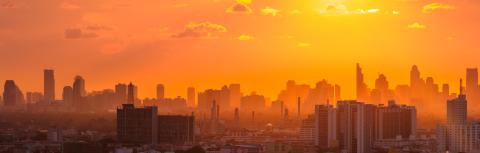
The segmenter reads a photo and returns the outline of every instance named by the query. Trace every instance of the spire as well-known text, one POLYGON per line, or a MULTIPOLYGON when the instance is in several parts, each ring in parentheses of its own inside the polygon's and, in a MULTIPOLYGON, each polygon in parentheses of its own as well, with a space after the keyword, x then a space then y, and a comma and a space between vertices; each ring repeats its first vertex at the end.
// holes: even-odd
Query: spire
POLYGON ((460 78, 459 91, 459 95, 463 95, 463 82, 462 78, 460 78))

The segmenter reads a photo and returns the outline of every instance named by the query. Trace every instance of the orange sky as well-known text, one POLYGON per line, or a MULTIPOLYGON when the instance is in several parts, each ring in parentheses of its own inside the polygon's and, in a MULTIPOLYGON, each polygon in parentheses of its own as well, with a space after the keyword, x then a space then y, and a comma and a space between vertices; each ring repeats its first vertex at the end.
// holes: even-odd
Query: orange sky
POLYGON ((155 83, 165 83, 167 96, 184 96, 188 86, 193 86, 201 90, 208 88, 219 88, 224 84, 241 83, 244 94, 254 91, 274 99, 288 79, 293 79, 300 83, 312 84, 325 78, 330 82, 341 84, 344 99, 354 98, 355 63, 361 63, 367 82, 371 87, 378 74, 384 73, 392 85, 408 83, 409 70, 412 64, 418 64, 423 77, 434 76, 436 83, 450 83, 455 87, 459 77, 464 77, 466 67, 478 67, 480 54, 478 42, 480 34, 480 1, 474 0, 256 0, 118 0, 0 0, 0 80, 14 79, 23 91, 43 91, 43 68, 55 68, 57 97, 60 97, 63 86, 72 84, 75 75, 82 75, 86 80, 88 90, 111 88, 118 82, 132 82, 139 84, 140 97, 154 97, 155 83))

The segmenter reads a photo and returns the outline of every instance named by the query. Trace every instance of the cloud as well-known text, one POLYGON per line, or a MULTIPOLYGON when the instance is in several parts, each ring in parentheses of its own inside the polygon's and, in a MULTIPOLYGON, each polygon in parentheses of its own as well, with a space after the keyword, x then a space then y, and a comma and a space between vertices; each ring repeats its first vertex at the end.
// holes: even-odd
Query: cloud
POLYGON ((280 11, 278 10, 267 6, 266 8, 265 6, 265 8, 261 10, 262 14, 266 15, 270 15, 275 16, 278 14, 279 14, 280 11))
POLYGON ((110 31, 108 30, 113 30, 113 28, 107 26, 95 24, 96 25, 89 25, 85 27, 86 30, 97 31, 105 30, 110 31))
POLYGON ((413 23, 407 26, 408 28, 413 29, 425 29, 426 27, 426 26, 417 22, 416 22, 414 23, 413 23))
POLYGON ((99 36, 95 33, 91 32, 86 32, 83 30, 79 28, 69 28, 65 30, 64 34, 66 39, 75 39, 90 38, 94 38, 99 36))
POLYGON ((18 8, 20 7, 18 3, 12 2, 12 0, 3 0, 5 1, 0 0, 0 10, 1 8, 10 9, 18 8))
POLYGON ((294 15, 302 14, 303 13, 299 10, 295 9, 296 10, 292 10, 288 12, 289 14, 294 15))
POLYGON ((252 2, 252 0, 236 0, 237 3, 244 4, 251 4, 252 2))
POLYGON ((230 7, 225 11, 228 13, 241 13, 248 14, 252 13, 252 9, 247 5, 242 3, 236 3, 230 7))
POLYGON ((215 37, 217 34, 227 32, 227 27, 226 29, 223 25, 207 22, 201 22, 199 23, 191 23, 187 25, 186 26, 185 30, 177 34, 172 35, 173 38, 184 38, 188 37, 199 38, 208 38, 215 37))
POLYGON ((311 46, 311 44, 310 43, 300 42, 298 44, 297 42, 297 47, 302 48, 306 48, 311 46))
POLYGON ((422 12, 424 13, 428 13, 438 10, 451 10, 455 9, 455 6, 449 5, 450 4, 438 3, 432 3, 425 5, 423 8, 422 12))
POLYGON ((77 5, 69 2, 64 2, 60 4, 60 8, 66 10, 76 10, 80 9, 80 6, 77 5))
POLYGON ((241 41, 246 41, 254 39, 254 37, 250 35, 243 34, 238 37, 236 38, 241 41))

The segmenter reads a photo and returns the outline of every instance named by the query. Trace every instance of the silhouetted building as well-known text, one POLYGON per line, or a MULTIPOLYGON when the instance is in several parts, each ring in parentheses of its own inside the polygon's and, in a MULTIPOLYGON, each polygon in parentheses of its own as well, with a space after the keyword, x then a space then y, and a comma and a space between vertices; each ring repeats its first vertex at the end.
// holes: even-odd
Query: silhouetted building
POLYGON ((438 146, 437 150, 440 152, 447 152, 458 153, 463 152, 467 153, 480 152, 480 124, 476 122, 467 122, 467 102, 465 94, 463 93, 462 82, 460 79, 460 93, 458 98, 447 101, 447 125, 437 125, 437 140, 438 146))
POLYGON ((123 104, 122 108, 117 108, 117 135, 118 139, 121 143, 138 144, 156 144, 158 141, 158 125, 157 107, 151 107, 137 108, 132 104, 123 104))
POLYGON ((71 104, 73 101, 73 88, 70 86, 65 86, 63 89, 62 98, 65 103, 71 104))
POLYGON ((322 148, 330 148, 337 147, 338 143, 337 136, 337 115, 336 110, 333 106, 329 105, 316 105, 315 108, 315 113, 314 117, 315 121, 314 126, 314 144, 319 147, 322 148))
POLYGON ((463 124, 467 123, 467 102, 466 95, 462 93, 462 89, 460 89, 460 93, 458 97, 458 98, 450 100, 447 101, 447 124, 450 125, 463 124))
POLYGON ((214 101, 215 101, 217 105, 218 105, 226 110, 229 108, 230 108, 230 91, 227 86, 223 86, 222 89, 218 90, 210 89, 206 90, 203 92, 198 93, 198 109, 203 112, 207 112, 211 108, 213 100, 214 101))
POLYGON ((356 68, 356 90, 357 100, 362 101, 368 101, 369 99, 369 92, 367 86, 364 81, 364 76, 361 68, 359 63, 357 63, 356 68))
POLYGON ((250 95, 242 97, 241 100, 241 106, 242 110, 247 111, 245 112, 256 111, 263 111, 265 108, 266 102, 265 97, 261 95, 257 95, 256 93, 251 93, 250 95))
POLYGON ((370 153, 373 146, 376 137, 375 133, 376 131, 376 125, 375 121, 376 117, 376 106, 368 104, 361 103, 356 101, 338 101, 337 104, 337 138, 340 150, 350 153, 370 153))
POLYGON ((228 90, 229 88, 230 94, 230 105, 233 107, 239 107, 241 104, 241 97, 243 96, 241 92, 241 88, 240 84, 230 84, 228 90))
POLYGON ((127 98, 127 102, 125 103, 130 104, 134 104, 136 99, 135 97, 136 93, 135 84, 134 86, 131 82, 128 86, 127 98))
POLYGON ((158 118, 158 142, 161 144, 172 144, 181 145, 192 144, 194 143, 194 139, 195 133, 194 135, 195 120, 194 116, 167 115, 159 115, 158 118))
POLYGON ((28 104, 32 104, 40 102, 44 99, 43 96, 43 94, 39 92, 27 92, 26 95, 26 103, 28 104))
POLYGON ((161 100, 165 98, 165 88, 163 84, 157 84, 156 91, 157 100, 161 100))
POLYGON ((400 105, 395 104, 395 101, 390 101, 387 107, 382 106, 378 107, 378 126, 379 124, 378 131, 378 139, 407 139, 414 138, 416 130, 416 110, 414 106, 410 106, 400 105))
POLYGON ((191 107, 195 107, 196 104, 195 103, 196 101, 195 100, 196 96, 195 89, 194 87, 188 87, 187 90, 187 105, 191 107))
POLYGON ((76 76, 73 85, 73 103, 78 103, 84 100, 82 99, 86 96, 85 81, 81 76, 76 76))
POLYGON ((54 101, 55 101, 55 83, 54 74, 54 70, 51 70, 48 69, 44 70, 44 101, 50 103, 54 101))
POLYGON ((24 96, 20 89, 19 88, 15 83, 13 80, 6 80, 4 87, 3 97, 3 101, 5 106, 12 106, 24 104, 25 101, 24 96))
POLYGON ((115 85, 115 92, 117 103, 118 104, 122 104, 126 102, 127 100, 127 85, 125 84, 120 83, 120 84, 115 85))

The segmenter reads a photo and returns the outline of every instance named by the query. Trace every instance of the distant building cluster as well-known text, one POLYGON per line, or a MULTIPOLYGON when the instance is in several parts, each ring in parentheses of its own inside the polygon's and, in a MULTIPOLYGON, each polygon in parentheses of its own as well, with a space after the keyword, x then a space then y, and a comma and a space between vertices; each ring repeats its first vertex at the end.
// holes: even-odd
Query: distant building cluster
POLYGON ((476 68, 468 68, 466 74, 466 89, 461 83, 458 94, 452 93, 448 84, 437 84, 432 77, 422 78, 417 66, 411 67, 409 84, 399 85, 392 89, 385 75, 379 74, 374 87, 370 89, 366 84, 362 68, 357 63, 356 70, 356 100, 342 100, 340 85, 322 80, 311 86, 307 84, 299 84, 292 80, 287 81, 284 87, 274 99, 256 92, 243 94, 240 84, 229 84, 216 89, 199 90, 193 87, 185 88, 186 96, 166 97, 165 92, 168 88, 163 84, 156 84, 156 96, 152 98, 138 98, 138 86, 133 83, 118 83, 113 88, 96 91, 88 91, 86 80, 81 76, 75 76, 71 84, 64 86, 60 97, 56 97, 54 69, 44 70, 44 92, 32 91, 24 93, 15 81, 6 79, 1 99, 0 116, 8 116, 0 119, 0 152, 123 152, 127 153, 140 152, 180 152, 194 150, 210 153, 320 153, 328 152, 341 153, 376 153, 391 152, 408 153, 412 152, 461 153, 471 153, 480 152, 480 124, 466 114, 479 114, 480 87, 478 81, 478 72, 476 68))

